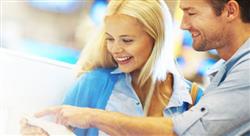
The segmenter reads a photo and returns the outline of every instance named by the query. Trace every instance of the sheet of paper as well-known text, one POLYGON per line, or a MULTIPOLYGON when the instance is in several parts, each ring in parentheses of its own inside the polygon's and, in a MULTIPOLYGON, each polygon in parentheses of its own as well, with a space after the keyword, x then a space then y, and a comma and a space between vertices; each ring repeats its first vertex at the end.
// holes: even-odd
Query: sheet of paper
POLYGON ((28 121, 28 124, 36 126, 41 128, 47 132, 50 136, 76 136, 73 132, 66 127, 62 125, 54 123, 54 122, 49 121, 37 118, 31 116, 25 115, 24 119, 25 117, 28 121))

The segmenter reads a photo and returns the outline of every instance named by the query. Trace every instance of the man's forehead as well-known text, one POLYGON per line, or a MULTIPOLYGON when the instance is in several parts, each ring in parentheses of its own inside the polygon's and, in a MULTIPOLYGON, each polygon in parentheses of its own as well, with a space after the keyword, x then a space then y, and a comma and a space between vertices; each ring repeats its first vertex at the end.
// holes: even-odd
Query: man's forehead
POLYGON ((206 0, 180 0, 180 4, 179 6, 182 10, 186 11, 184 10, 195 9, 196 9, 200 7, 207 6, 208 6, 208 1, 206 0))

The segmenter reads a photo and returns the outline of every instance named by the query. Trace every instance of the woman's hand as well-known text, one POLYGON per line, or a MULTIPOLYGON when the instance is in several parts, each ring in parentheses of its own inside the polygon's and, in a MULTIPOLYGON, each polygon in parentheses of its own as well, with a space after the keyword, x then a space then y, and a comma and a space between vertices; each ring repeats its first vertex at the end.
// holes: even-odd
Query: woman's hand
POLYGON ((35 115, 36 117, 40 117, 48 115, 51 115, 55 116, 56 120, 56 123, 61 124, 68 127, 72 126, 73 127, 83 128, 87 128, 91 127, 91 118, 94 114, 96 110, 97 109, 83 108, 77 107, 65 105, 61 106, 52 107, 48 108, 36 113, 35 115))
POLYGON ((42 128, 28 124, 28 121, 25 119, 21 119, 20 122, 20 127, 21 125, 20 130, 21 135, 26 136, 49 136, 47 132, 42 129, 42 128))

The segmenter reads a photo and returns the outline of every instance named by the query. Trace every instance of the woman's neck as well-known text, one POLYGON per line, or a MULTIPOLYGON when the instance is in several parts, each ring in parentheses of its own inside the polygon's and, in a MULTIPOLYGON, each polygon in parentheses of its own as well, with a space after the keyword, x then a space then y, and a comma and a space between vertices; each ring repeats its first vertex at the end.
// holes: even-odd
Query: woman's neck
POLYGON ((130 73, 132 80, 132 84, 138 84, 139 74, 140 76, 140 72, 141 71, 138 70, 134 71, 130 73))
POLYGON ((132 82, 131 80, 133 88, 135 91, 137 95, 140 100, 141 103, 144 107, 145 100, 148 92, 145 86, 140 86, 138 81, 139 79, 140 71, 138 70, 136 71, 134 71, 129 74, 131 74, 132 82))

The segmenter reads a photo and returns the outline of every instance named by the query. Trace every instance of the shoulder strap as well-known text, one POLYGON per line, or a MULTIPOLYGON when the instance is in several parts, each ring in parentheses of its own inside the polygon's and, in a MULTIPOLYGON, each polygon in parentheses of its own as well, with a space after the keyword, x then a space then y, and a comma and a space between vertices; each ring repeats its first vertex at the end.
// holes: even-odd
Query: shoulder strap
POLYGON ((190 95, 191 93, 192 103, 194 104, 190 104, 188 107, 188 109, 192 107, 195 103, 197 97, 198 91, 199 90, 198 85, 194 82, 193 81, 191 88, 190 95))
POLYGON ((241 58, 250 53, 250 50, 249 50, 245 52, 244 53, 237 57, 232 59, 226 66, 225 72, 220 81, 219 84, 224 81, 226 77, 228 72, 233 66, 233 65, 237 63, 241 58))

